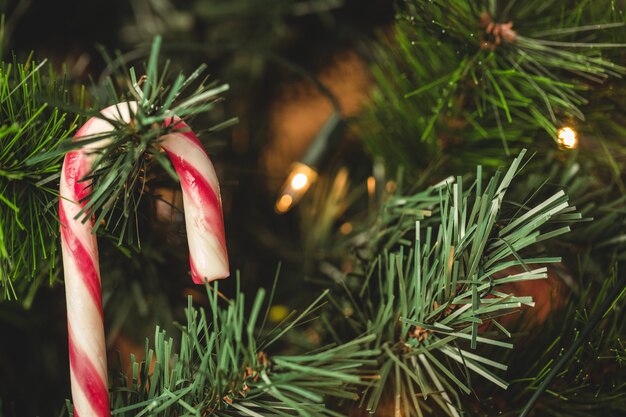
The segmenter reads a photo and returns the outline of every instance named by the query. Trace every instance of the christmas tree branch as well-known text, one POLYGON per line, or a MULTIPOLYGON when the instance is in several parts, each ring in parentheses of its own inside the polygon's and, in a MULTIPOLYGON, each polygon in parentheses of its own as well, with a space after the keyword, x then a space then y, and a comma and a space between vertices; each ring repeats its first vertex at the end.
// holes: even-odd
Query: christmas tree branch
POLYGON ((57 156, 31 164, 25 162, 41 153, 56 150, 60 142, 68 137, 74 129, 78 118, 71 116, 48 102, 68 103, 69 99, 67 82, 63 78, 59 78, 45 62, 38 63, 28 60, 25 64, 1 62, 0 68, 0 186, 0 299, 14 299, 23 294, 28 294, 23 303, 29 307, 39 283, 47 274, 51 282, 54 278, 52 267, 56 261, 58 225, 54 215, 50 215, 50 209, 54 210, 57 194, 45 179, 57 176, 61 157, 57 156), (38 280, 31 284, 34 277, 38 280))
MULTIPOLYGON (((554 187, 566 187, 572 201, 586 217, 593 216, 594 221, 581 223, 564 239, 557 239, 548 244, 546 251, 558 250, 565 255, 563 263, 557 270, 562 281, 559 293, 567 292, 567 305, 562 310, 555 306, 540 329, 530 328, 523 349, 513 351, 506 360, 512 365, 508 370, 511 386, 507 394, 508 406, 504 416, 519 416, 528 405, 532 397, 536 396, 536 409, 546 416, 603 414, 620 416, 626 409, 626 398, 623 394, 626 380, 622 371, 624 352, 623 338, 626 328, 621 317, 625 304, 624 291, 625 285, 620 265, 624 250, 623 235, 624 211, 620 209, 624 198, 617 181, 612 181, 609 173, 592 167, 601 166, 602 155, 582 154, 550 164, 552 157, 536 160, 527 171, 532 172, 510 192, 516 195, 526 195, 539 184, 545 184, 537 195, 548 195, 554 187), (563 362, 567 365, 558 372, 552 370, 563 362)), ((494 404, 504 395, 485 391, 483 397, 495 398, 494 404)))
POLYGON ((379 238, 369 239, 361 252, 374 255, 359 269, 360 291, 349 298, 353 304, 352 325, 356 334, 363 332, 377 336, 370 346, 381 350, 378 369, 381 378, 369 386, 362 403, 369 412, 375 412, 386 388, 392 386, 397 399, 395 410, 408 416, 421 416, 432 400, 446 413, 453 416, 462 414, 458 395, 472 393, 475 384, 470 374, 476 374, 504 389, 509 384, 498 374, 507 369, 506 364, 481 353, 489 347, 512 349, 511 334, 498 319, 520 309, 522 305, 534 306, 533 297, 512 293, 510 283, 548 278, 546 264, 560 262, 560 257, 536 255, 539 244, 570 231, 568 223, 584 220, 561 190, 542 200, 531 199, 521 206, 507 205, 506 192, 523 166, 523 151, 506 172, 499 171, 485 183, 480 171, 471 186, 464 189, 462 177, 441 183, 424 193, 392 199, 372 235, 379 238), (407 240, 412 233, 414 242, 407 240), (417 397, 406 393, 420 393, 417 397))
POLYGON ((540 398, 554 381, 559 373, 563 371, 565 366, 571 363, 572 359, 576 354, 584 343, 589 341, 590 335, 597 330, 599 323, 606 318, 606 316, 614 310, 618 304, 623 306, 626 293, 626 281, 622 280, 618 280, 611 289, 611 293, 607 294, 603 298, 597 297, 602 302, 593 309, 593 314, 585 324, 585 326, 565 352, 560 355, 558 359, 550 368, 549 372, 542 378, 536 378, 541 381, 524 407, 519 417, 527 417, 540 398))
POLYGON ((539 136, 548 136, 557 142, 557 129, 577 119, 584 120, 583 106, 587 105, 591 88, 609 78, 623 75, 626 69, 610 60, 613 50, 622 50, 626 46, 623 29, 624 17, 612 2, 592 3, 582 2, 504 1, 453 2, 408 0, 398 12, 394 47, 381 46, 380 58, 373 69, 378 85, 371 111, 364 121, 364 139, 374 154, 383 156, 391 166, 422 166, 447 149, 453 154, 463 155, 466 163, 498 164, 497 154, 502 147, 507 153, 539 142, 539 136))
POLYGON ((207 416, 284 416, 297 415, 315 417, 342 415, 324 405, 329 396, 341 399, 352 399, 356 396, 354 387, 360 385, 365 366, 370 367, 375 363, 371 358, 379 352, 372 350, 364 350, 363 346, 375 337, 371 336, 361 337, 342 345, 322 349, 312 353, 295 356, 271 354, 273 344, 318 308, 325 295, 321 296, 295 319, 289 319, 267 333, 259 330, 266 293, 261 289, 256 295, 249 314, 244 313, 244 295, 238 289, 233 299, 220 300, 218 287, 207 286, 210 308, 208 313, 194 308, 190 299, 186 310, 187 324, 181 327, 181 340, 176 343, 157 327, 153 349, 146 343, 145 360, 139 362, 131 355, 132 374, 127 377, 122 374, 118 385, 112 392, 113 416, 149 415, 172 416, 184 415, 207 416), (180 346, 175 354, 174 345, 180 346))

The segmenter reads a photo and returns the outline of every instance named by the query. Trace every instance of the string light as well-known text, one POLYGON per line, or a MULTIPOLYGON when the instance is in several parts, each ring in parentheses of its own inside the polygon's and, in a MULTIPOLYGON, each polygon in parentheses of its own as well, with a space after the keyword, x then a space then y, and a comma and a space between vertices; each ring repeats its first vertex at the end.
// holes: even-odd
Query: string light
POLYGON ((370 197, 371 198, 375 197, 376 185, 376 180, 374 176, 371 176, 367 178, 367 186, 368 194, 370 197))
POLYGON ((565 127, 559 128, 558 133, 557 131, 558 142, 561 147, 568 149, 575 149, 578 145, 578 136, 576 131, 572 127, 565 127))
POLYGON ((324 124, 302 157, 299 162, 294 163, 290 173, 282 188, 278 198, 275 204, 275 211, 280 214, 284 214, 297 204, 310 187, 316 180, 318 176, 316 169, 333 150, 342 137, 345 126, 339 111, 335 110, 324 124))
POLYGON ((376 180, 374 176, 371 176, 367 178, 368 204, 369 212, 373 214, 376 204, 376 180))
POLYGON ((297 191, 302 189, 308 185, 308 178, 305 173, 299 172, 293 178, 291 182, 291 185, 293 189, 297 191))
POLYGON ((276 211, 280 213, 284 213, 288 211, 291 207, 293 204, 293 198, 289 195, 282 195, 278 200, 275 207, 276 211))
POLYGON ((292 169, 288 177, 283 186, 275 205, 276 212, 282 214, 290 210, 302 197, 317 178, 318 174, 315 170, 307 165, 297 161, 292 167, 292 169))

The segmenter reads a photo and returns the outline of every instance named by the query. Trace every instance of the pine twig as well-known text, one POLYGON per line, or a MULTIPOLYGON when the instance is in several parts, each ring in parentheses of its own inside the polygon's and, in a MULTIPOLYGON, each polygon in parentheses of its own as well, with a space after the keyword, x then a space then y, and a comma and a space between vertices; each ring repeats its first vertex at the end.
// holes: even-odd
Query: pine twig
POLYGON ((393 198, 387 205, 383 215, 386 220, 378 223, 361 252, 366 260, 358 271, 360 293, 348 297, 355 313, 351 318, 356 334, 363 332, 377 336, 369 348, 381 349, 377 371, 381 378, 368 386, 362 404, 370 412, 375 412, 386 388, 391 389, 397 399, 395 411, 410 416, 422 416, 428 406, 435 405, 449 415, 460 415, 460 396, 474 391, 473 373, 501 388, 507 388, 508 383, 498 374, 507 369, 507 364, 483 353, 488 347, 512 349, 511 335, 496 317, 519 310, 522 305, 534 306, 532 297, 512 293, 505 288, 507 283, 548 278, 546 264, 560 262, 560 258, 536 255, 537 246, 570 230, 560 222, 570 223, 585 220, 570 204, 564 192, 560 191, 543 200, 529 202, 519 210, 509 210, 506 198, 507 191, 523 166, 523 151, 507 171, 500 171, 486 183, 480 173, 467 189, 462 178, 443 182, 423 193, 393 198), (493 323, 493 329, 486 329, 488 323, 493 323))
POLYGON ((146 341, 145 361, 138 363, 132 355, 132 375, 122 376, 118 387, 112 392, 113 416, 147 415, 177 416, 182 414, 200 416, 288 416, 295 415, 313 417, 340 416, 324 404, 328 398, 353 399, 355 395, 354 387, 360 385, 364 366, 370 367, 374 362, 371 357, 379 352, 363 349, 364 345, 372 340, 373 336, 361 337, 344 344, 297 356, 275 355, 270 354, 273 342, 302 322, 309 312, 319 307, 323 295, 296 319, 291 319, 264 335, 257 335, 257 323, 263 316, 261 311, 265 300, 265 291, 259 290, 248 315, 244 315, 244 296, 240 291, 226 303, 219 298, 217 287, 207 287, 210 313, 193 308, 190 297, 186 312, 187 324, 182 326, 179 353, 174 353, 174 340, 157 327, 153 350, 146 341))
POLYGON ((391 46, 385 40, 377 51, 378 58, 373 70, 378 86, 371 108, 363 121, 364 140, 372 153, 385 159, 389 167, 422 167, 448 153, 462 164, 499 165, 503 149, 507 156, 523 148, 543 149, 546 140, 557 142, 557 129, 577 119, 583 121, 592 108, 585 107, 595 87, 612 77, 622 77, 626 69, 610 59, 626 47, 623 26, 623 8, 608 0, 599 2, 559 1, 480 1, 476 2, 407 0, 397 14, 394 40, 391 46))
POLYGON ((0 280, 1 299, 14 299, 26 295, 22 302, 27 308, 31 304, 39 284, 47 275, 51 284, 55 278, 54 269, 56 258, 58 227, 54 213, 57 193, 45 179, 57 177, 60 166, 60 156, 54 157, 31 164, 25 163, 28 159, 49 151, 54 152, 62 141, 69 137, 79 118, 71 116, 52 103, 68 103, 70 99, 66 80, 56 75, 45 61, 38 64, 28 59, 23 65, 15 60, 11 63, 1 62, 0 67, 0 159, 0 280))

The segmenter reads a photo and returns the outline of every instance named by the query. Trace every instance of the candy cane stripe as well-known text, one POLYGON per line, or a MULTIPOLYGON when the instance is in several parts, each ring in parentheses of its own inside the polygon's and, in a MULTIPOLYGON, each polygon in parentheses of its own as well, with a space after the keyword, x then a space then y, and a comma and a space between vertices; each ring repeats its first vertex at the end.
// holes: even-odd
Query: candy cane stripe
MULTIPOLYGON (((66 154, 66 160, 67 162, 64 167, 65 175, 69 183, 73 184, 73 197, 78 201, 83 200, 89 193, 89 183, 80 181, 88 171, 88 167, 85 166, 85 159, 80 152, 74 151, 66 154)), ((83 203, 80 208, 84 205, 83 203)))
POLYGON ((191 271, 194 282, 200 284, 208 280, 223 278, 229 276, 229 269, 223 225, 222 205, 219 196, 219 187, 217 176, 207 155, 194 133, 188 130, 188 126, 181 121, 175 121, 175 125, 180 131, 162 136, 161 146, 167 153, 174 168, 179 176, 182 188, 188 239, 189 241, 191 271))
MULTIPOLYGON (((188 125, 180 119, 174 118, 174 130, 177 134, 185 136, 187 140, 197 146, 201 153, 205 153, 204 147, 202 145, 200 141, 194 133, 190 130, 188 125)), ((168 119, 164 125, 167 128, 171 123, 172 119, 168 119)))
MULTIPOLYGON (((163 136, 161 145, 163 149, 167 151, 170 158, 174 155, 181 157, 189 163, 187 164, 202 170, 202 177, 206 179, 219 198, 219 183, 215 172, 210 162, 209 158, 200 141, 188 125, 178 118, 175 125, 175 133, 168 134, 163 136)), ((167 127, 170 124, 166 122, 167 127)))
MULTIPOLYGON (((70 364, 72 374, 75 380, 80 381, 80 390, 85 398, 88 399, 91 413, 87 413, 86 410, 78 410, 85 416, 89 416, 106 417, 110 416, 108 396, 108 389, 101 378, 100 372, 93 363, 88 355, 77 347, 77 342, 76 344, 70 327, 68 333, 70 364)), ((73 415, 78 416, 77 411, 73 415)))
POLYGON ((82 271, 82 281, 86 287, 88 292, 100 315, 102 315, 101 286, 99 274, 97 269, 92 259, 87 250, 77 237, 72 233, 68 227, 68 222, 63 205, 60 205, 59 214, 61 225, 61 231, 64 246, 71 255, 78 270, 82 271))
POLYGON ((175 157, 171 157, 172 164, 177 172, 183 172, 183 176, 180 177, 181 187, 187 191, 189 195, 193 195, 195 197, 193 202, 202 215, 201 220, 205 221, 210 226, 213 233, 217 237, 222 251, 226 251, 225 237, 223 231, 223 223, 221 205, 217 196, 209 184, 195 168, 185 162, 183 158, 175 157))

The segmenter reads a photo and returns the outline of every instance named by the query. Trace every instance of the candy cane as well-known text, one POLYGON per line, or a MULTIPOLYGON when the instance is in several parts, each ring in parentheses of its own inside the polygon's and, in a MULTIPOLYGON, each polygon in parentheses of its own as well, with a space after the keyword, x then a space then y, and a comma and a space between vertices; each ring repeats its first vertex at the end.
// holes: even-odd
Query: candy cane
MULTIPOLYGON (((110 140, 105 138, 68 153, 65 158, 61 174, 59 210, 67 308, 71 387, 74 405, 74 416, 110 416, 100 277, 96 235, 91 233, 94 223, 93 218, 83 223, 79 214, 90 191, 90 183, 80 181, 90 173, 96 158, 94 151, 110 140)), ((168 155, 180 179, 190 254, 190 264, 193 281, 199 283, 227 277, 229 272, 218 180, 214 168, 198 139, 183 121, 174 116, 164 124, 174 123, 174 131, 160 137, 159 145, 168 155)), ((103 118, 130 122, 136 108, 136 103, 121 103, 104 109, 101 113, 104 118, 95 117, 88 120, 75 135, 75 139, 88 136, 105 134, 112 131, 114 126, 103 118)))

